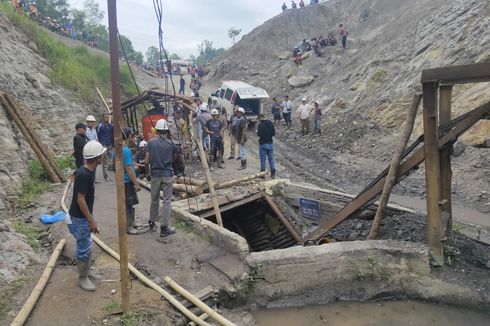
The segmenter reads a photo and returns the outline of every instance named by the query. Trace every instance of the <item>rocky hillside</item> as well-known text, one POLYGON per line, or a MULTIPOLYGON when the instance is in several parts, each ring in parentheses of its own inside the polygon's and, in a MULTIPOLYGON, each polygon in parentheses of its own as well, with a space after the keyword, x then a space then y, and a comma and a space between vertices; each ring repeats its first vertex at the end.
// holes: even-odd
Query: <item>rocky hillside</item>
MULTIPOLYGON (((24 34, 18 31, 4 15, 0 15, 0 79, 0 91, 9 93, 32 110, 33 122, 38 125, 33 126, 38 134, 47 145, 58 153, 68 153, 72 147, 72 137, 75 123, 82 121, 88 113, 94 114, 100 109, 91 105, 80 105, 70 93, 52 83, 49 78, 51 70, 45 59, 40 56, 34 43, 24 34)), ((11 120, 7 118, 5 110, 0 109, 0 133, 4 136, 0 138, 0 188, 0 209, 4 209, 8 202, 14 199, 18 194, 22 185, 22 179, 26 174, 28 160, 35 158, 30 148, 21 133, 11 120)))
MULTIPOLYGON (((326 128, 337 124, 339 119, 351 121, 364 125, 374 123, 383 129, 397 127, 403 122, 404 114, 413 94, 413 86, 419 84, 421 70, 434 67, 490 61, 490 2, 478 0, 331 0, 320 5, 287 11, 278 15, 252 31, 214 63, 211 68, 210 78, 215 81, 226 79, 241 79, 265 88, 273 96, 282 96, 288 93, 298 104, 301 97, 305 96, 310 100, 319 100, 328 113, 326 120, 326 128), (309 39, 332 32, 336 36, 339 23, 344 23, 349 31, 348 48, 345 52, 338 46, 325 48, 324 58, 313 55, 303 61, 303 66, 296 67, 291 58, 291 49, 305 38, 309 39)), ((465 112, 490 99, 488 84, 457 86, 454 91, 454 115, 465 112)), ((490 121, 478 125, 465 135, 463 141, 470 144, 481 144, 490 135, 490 121)), ((421 132, 420 116, 417 125, 417 132, 421 132)), ((338 130, 340 135, 345 134, 350 130, 338 130)), ((391 129, 391 134, 396 133, 397 129, 391 129)), ((346 149, 351 145, 345 143, 346 149)))

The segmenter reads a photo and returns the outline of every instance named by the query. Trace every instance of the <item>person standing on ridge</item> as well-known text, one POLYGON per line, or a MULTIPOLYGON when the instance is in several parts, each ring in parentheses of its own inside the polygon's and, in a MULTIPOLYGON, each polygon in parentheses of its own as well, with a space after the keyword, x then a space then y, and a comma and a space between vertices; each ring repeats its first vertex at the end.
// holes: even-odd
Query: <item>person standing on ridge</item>
POLYGON ((306 98, 302 98, 301 102, 303 103, 298 107, 298 108, 296 112, 299 119, 300 119, 301 123, 301 129, 302 135, 305 135, 309 133, 309 122, 310 116, 313 110, 312 106, 306 103, 306 98))
POLYGON ((180 80, 179 95, 185 95, 185 80, 182 73, 181 75, 180 73, 180 80))
POLYGON ((305 6, 305 4, 303 0, 300 0, 299 5, 300 8, 304 8, 305 6))
POLYGON ((270 120, 266 119, 264 114, 258 114, 259 122, 257 130, 257 135, 259 138, 259 147, 260 167, 260 171, 263 172, 266 170, 266 157, 268 160, 271 174, 271 178, 274 179, 276 170, 275 167, 275 163, 273 155, 273 138, 275 135, 275 129, 274 125, 270 120))
POLYGON ((287 6, 284 2, 282 6, 283 7, 281 7, 283 12, 287 10, 287 6))
POLYGON ((163 119, 159 119, 155 126, 157 135, 148 142, 145 161, 146 171, 150 171, 151 183, 151 200, 149 225, 150 231, 154 232, 157 230, 156 223, 158 219, 159 212, 160 192, 163 192, 163 206, 162 223, 160 226, 160 236, 162 238, 175 233, 175 228, 169 226, 171 207, 171 202, 173 190, 173 177, 174 173, 172 167, 172 160, 174 148, 170 135, 169 124, 163 119))
POLYGON ((339 27, 339 33, 342 47, 345 51, 346 48, 348 32, 346 29, 343 25, 344 24, 340 24, 339 27))
POLYGON ((274 97, 272 100, 271 112, 272 112, 273 117, 275 125, 278 126, 281 120, 281 103, 277 101, 278 100, 274 97))
POLYGON ((87 126, 86 132, 85 134, 89 141, 91 140, 95 140, 98 141, 98 137, 97 132, 95 127, 96 123, 96 119, 95 118, 93 115, 88 115, 86 118, 86 128, 87 126))
POLYGON ((244 108, 238 107, 237 110, 237 115, 239 118, 237 125, 237 129, 236 140, 239 145, 239 151, 241 163, 241 167, 238 169, 241 170, 246 169, 247 162, 246 157, 246 152, 247 130, 247 124, 248 126, 247 118, 244 116, 245 112, 244 108))
POLYGON ((95 286, 89 278, 91 252, 92 244, 91 233, 98 233, 99 231, 97 224, 93 216, 93 208, 95 196, 95 173, 97 166, 102 163, 102 156, 107 151, 98 141, 89 141, 83 148, 83 157, 86 161, 83 167, 77 170, 75 176, 73 190, 73 194, 69 212, 66 217, 66 222, 69 230, 76 240, 76 255, 79 274, 79 286, 86 291, 95 291, 95 286))
POLYGON ((297 9, 297 6, 295 2, 293 1, 291 1, 291 8, 293 9, 297 9))
POLYGON ((291 117, 293 106, 292 101, 290 101, 288 95, 286 95, 285 97, 284 95, 284 100, 281 105, 282 107, 283 118, 285 122, 286 126, 291 127, 292 121, 291 122, 291 117))
MULTIPOLYGON (((239 106, 235 105, 229 121, 229 129, 230 149, 230 155, 227 159, 234 159, 236 150, 235 149, 237 141, 236 135, 238 126, 239 117, 237 113, 237 109, 238 107, 239 106)), ((236 159, 239 159, 239 155, 238 158, 236 159)))
POLYGON ((113 126, 110 122, 110 113, 104 113, 103 118, 103 122, 98 125, 97 132, 100 143, 107 149, 106 155, 102 164, 103 176, 105 181, 109 181, 109 176, 108 178, 107 170, 114 170, 112 163, 112 152, 114 145, 114 131, 113 126))
POLYGON ((84 165, 83 149, 87 142, 89 141, 85 134, 86 132, 86 126, 82 123, 77 123, 75 127, 76 131, 76 134, 73 139, 73 147, 74 151, 73 155, 75 159, 76 168, 77 170, 84 165))
POLYGON ((313 101, 314 107, 314 132, 319 132, 317 133, 321 134, 321 126, 322 110, 321 110, 317 101, 315 101, 314 103, 313 101))

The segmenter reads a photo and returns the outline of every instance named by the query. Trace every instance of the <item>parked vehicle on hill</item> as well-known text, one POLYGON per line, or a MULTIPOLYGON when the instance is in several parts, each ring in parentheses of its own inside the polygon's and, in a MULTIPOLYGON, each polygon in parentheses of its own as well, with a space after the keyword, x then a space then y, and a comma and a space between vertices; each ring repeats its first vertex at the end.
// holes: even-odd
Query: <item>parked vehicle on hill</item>
POLYGON ((221 87, 211 94, 208 100, 215 101, 220 105, 225 108, 228 114, 232 114, 234 105, 237 105, 244 108, 247 119, 254 121, 259 114, 263 113, 263 100, 270 98, 268 94, 264 89, 253 86, 242 81, 222 81, 221 87))

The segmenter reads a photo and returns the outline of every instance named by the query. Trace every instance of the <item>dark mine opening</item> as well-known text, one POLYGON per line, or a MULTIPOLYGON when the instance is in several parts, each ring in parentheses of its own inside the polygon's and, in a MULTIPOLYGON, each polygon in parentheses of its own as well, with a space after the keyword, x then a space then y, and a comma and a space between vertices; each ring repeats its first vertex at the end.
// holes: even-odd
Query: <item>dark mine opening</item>
MULTIPOLYGON (((299 235, 285 225, 286 221, 281 220, 280 213, 272 207, 270 200, 259 194, 238 201, 220 206, 221 213, 224 227, 229 230, 245 238, 252 252, 280 249, 291 247, 297 244, 299 235)), ((211 221, 216 222, 216 218, 213 210, 203 212, 196 214, 211 221)))

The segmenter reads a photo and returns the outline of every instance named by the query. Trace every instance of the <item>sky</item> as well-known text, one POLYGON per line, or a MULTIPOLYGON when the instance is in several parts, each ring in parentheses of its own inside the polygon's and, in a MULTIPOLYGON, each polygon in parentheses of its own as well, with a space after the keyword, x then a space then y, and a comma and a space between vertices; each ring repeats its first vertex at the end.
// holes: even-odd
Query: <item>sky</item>
MULTIPOLYGON (((192 54, 197 56, 197 45, 204 40, 212 41, 215 48, 223 47, 227 48, 232 45, 232 41, 228 36, 228 31, 232 26, 242 30, 242 34, 238 35, 237 41, 244 35, 248 33, 261 24, 281 12, 281 6, 284 1, 268 0, 163 0, 163 20, 164 46, 169 54, 175 53, 185 59, 192 54)), ((135 49, 145 54, 149 46, 153 45, 158 47, 158 25, 153 6, 153 0, 117 0, 118 20, 118 26, 120 33, 130 38, 135 49)), ((103 24, 107 25, 107 0, 95 0, 106 14, 103 24)), ((71 7, 82 8, 84 0, 69 0, 71 7)))

